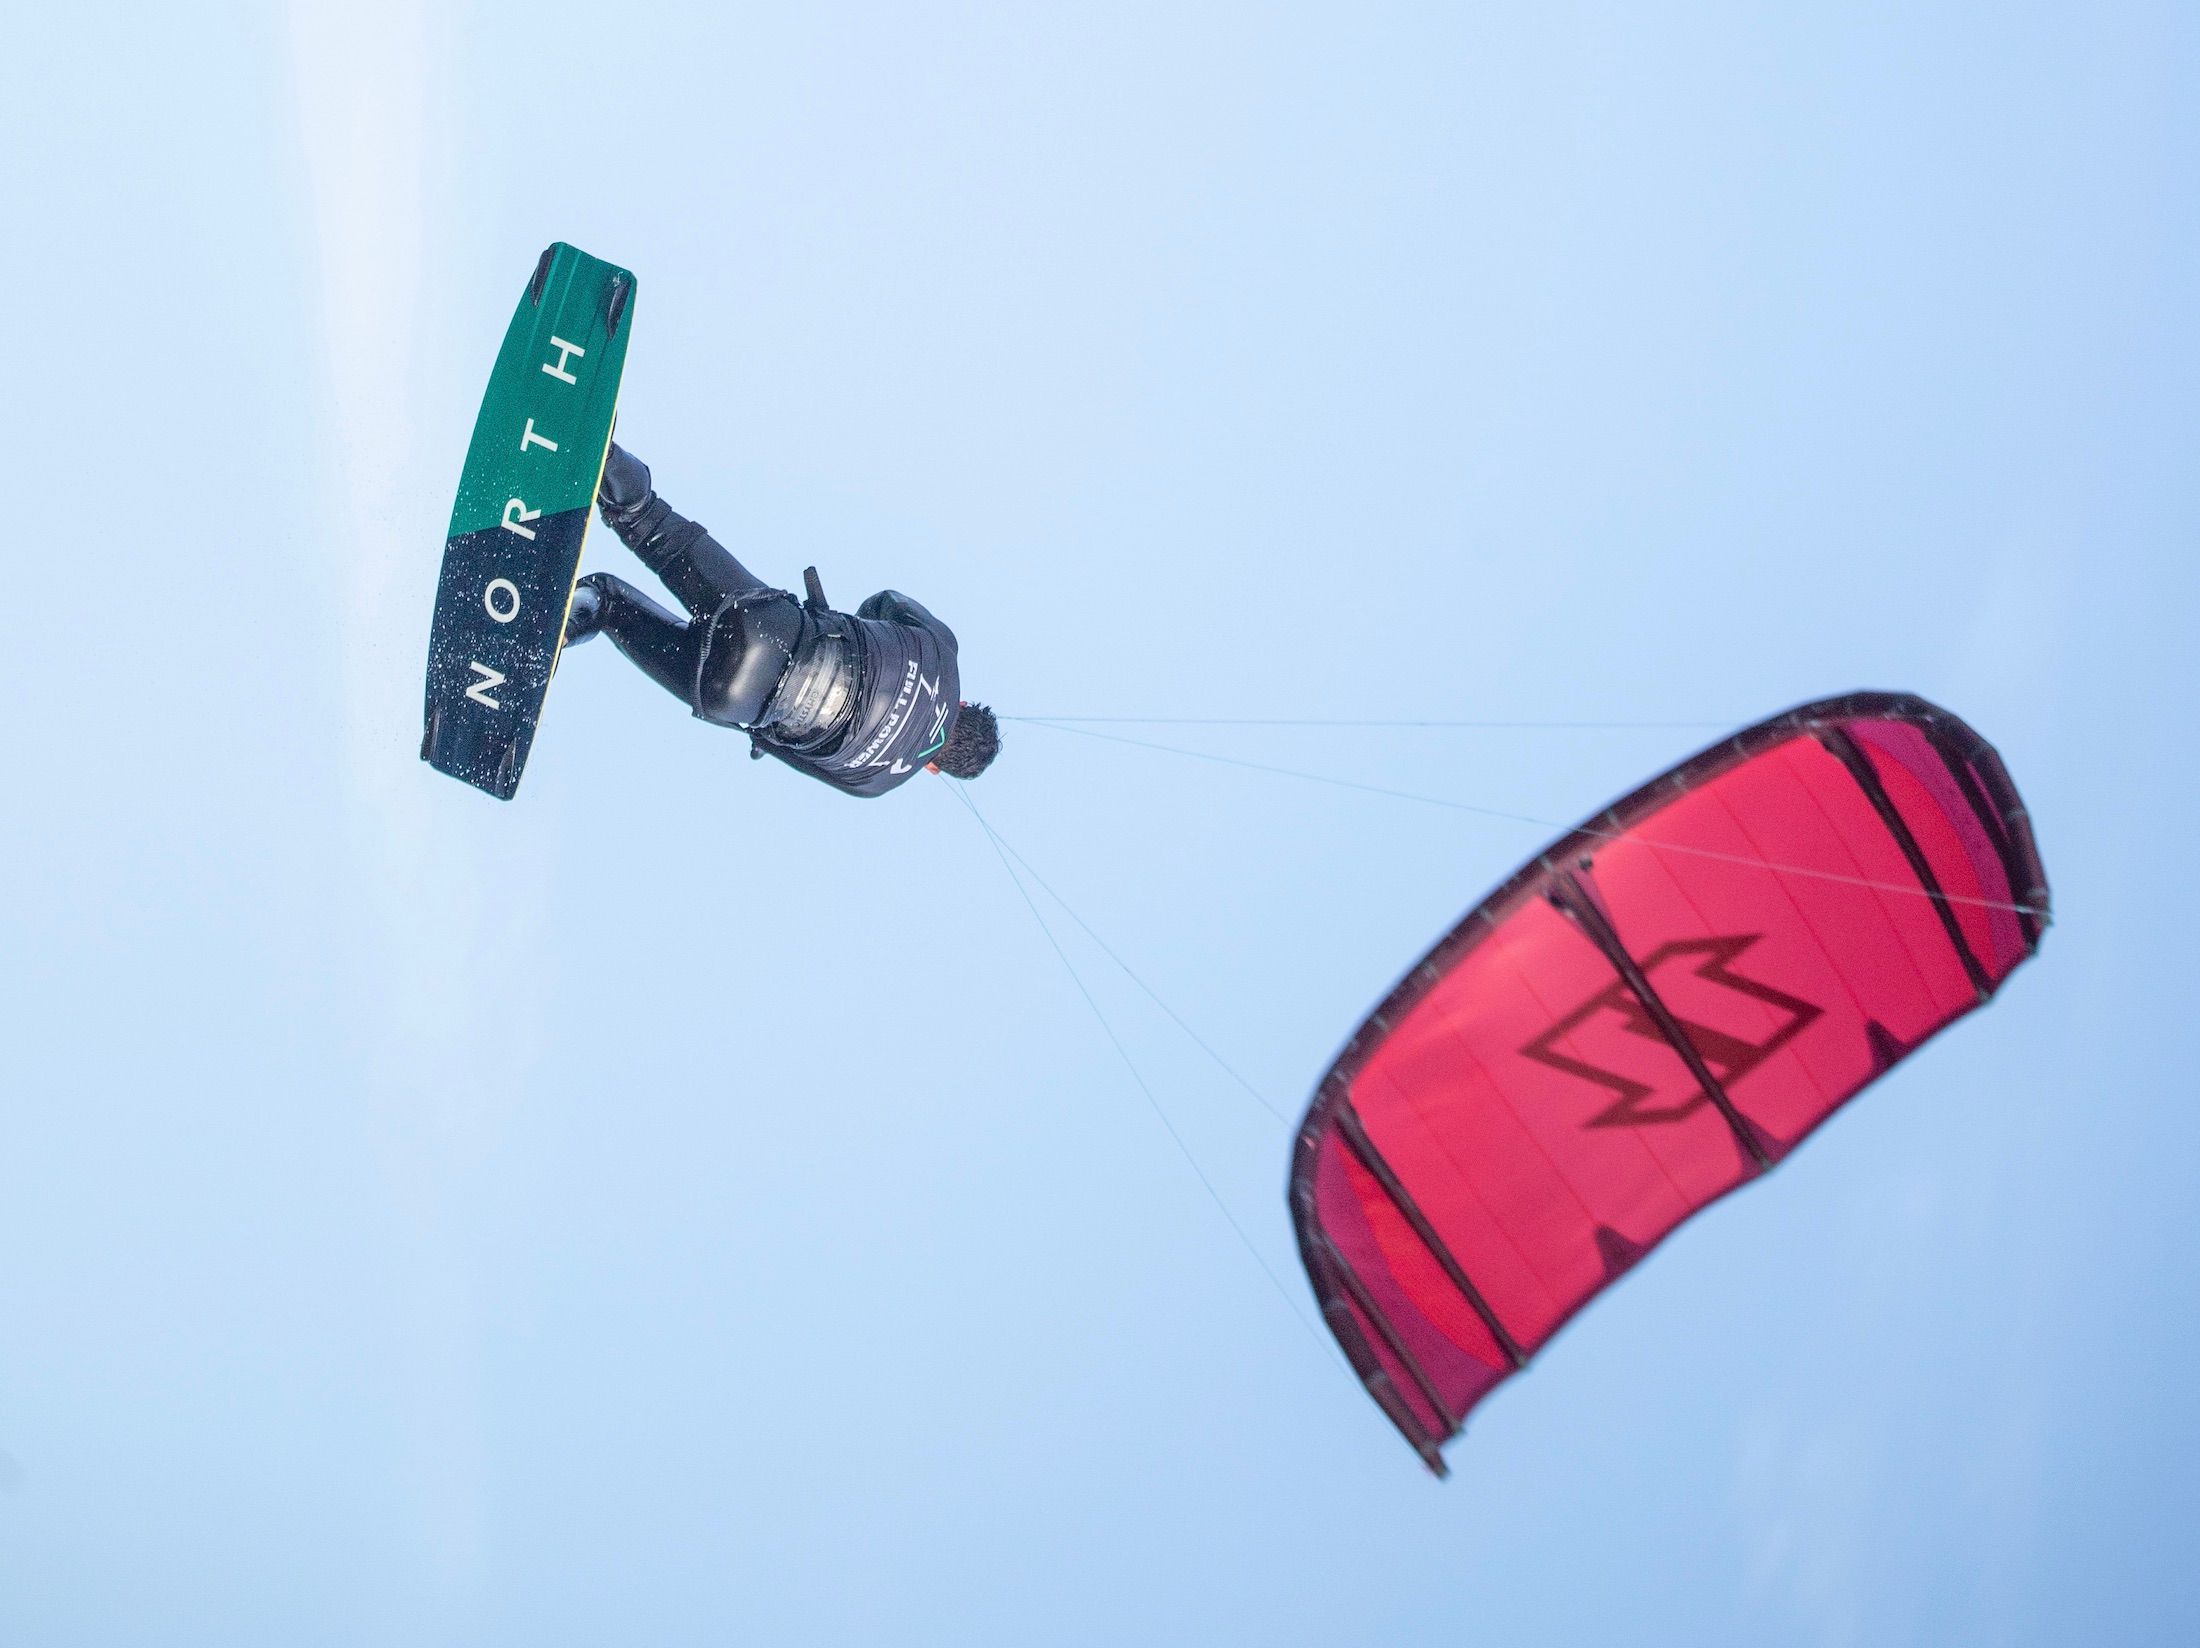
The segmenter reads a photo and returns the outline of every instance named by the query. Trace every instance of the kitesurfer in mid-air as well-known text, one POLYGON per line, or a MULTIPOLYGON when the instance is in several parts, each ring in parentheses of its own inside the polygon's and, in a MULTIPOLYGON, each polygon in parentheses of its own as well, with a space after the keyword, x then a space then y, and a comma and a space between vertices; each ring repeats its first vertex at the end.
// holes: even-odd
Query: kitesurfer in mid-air
POLYGON ((769 755, 855 796, 880 796, 926 768, 966 780, 982 774, 999 749, 996 719, 989 708, 960 700, 955 635, 923 606, 894 590, 875 593, 850 616, 828 607, 814 567, 805 570, 806 598, 770 586, 747 570, 701 526, 677 513, 655 493, 647 466, 614 444, 605 465, 597 499, 604 521, 688 610, 685 622, 615 575, 593 573, 579 580, 567 624, 568 646, 603 630, 629 659, 705 721, 749 732, 752 756, 769 755))

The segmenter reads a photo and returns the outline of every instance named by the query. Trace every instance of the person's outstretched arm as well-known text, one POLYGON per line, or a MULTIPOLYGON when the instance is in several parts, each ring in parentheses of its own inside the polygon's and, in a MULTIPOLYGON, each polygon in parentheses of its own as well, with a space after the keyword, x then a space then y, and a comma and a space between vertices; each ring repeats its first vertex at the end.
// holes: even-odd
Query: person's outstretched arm
POLYGON ((733 597, 773 587, 747 570, 700 525, 676 512, 654 492, 648 467, 614 443, 605 464, 597 498, 605 522, 696 618, 708 618, 733 597))

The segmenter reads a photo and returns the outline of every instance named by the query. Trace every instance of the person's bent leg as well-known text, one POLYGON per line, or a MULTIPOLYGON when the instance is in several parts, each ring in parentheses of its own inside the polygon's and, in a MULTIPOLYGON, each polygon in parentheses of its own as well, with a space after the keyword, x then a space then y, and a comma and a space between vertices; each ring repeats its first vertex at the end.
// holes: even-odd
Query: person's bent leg
POLYGON ((580 582, 596 596, 595 627, 607 633, 615 645, 649 677, 692 709, 702 636, 701 627, 687 625, 620 578, 596 572, 580 582))

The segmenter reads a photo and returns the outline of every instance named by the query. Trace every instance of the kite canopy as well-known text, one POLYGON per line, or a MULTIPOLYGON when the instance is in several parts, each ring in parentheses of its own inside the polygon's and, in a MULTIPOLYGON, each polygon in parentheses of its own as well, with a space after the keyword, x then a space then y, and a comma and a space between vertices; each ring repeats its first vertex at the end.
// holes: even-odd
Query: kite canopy
POLYGON ((2048 890, 2023 806, 1995 751, 1959 719, 1916 697, 1865 693, 1808 705, 1749 729, 1662 775, 1542 853, 1443 937, 1355 1033, 1319 1086, 1296 1141, 1289 1194, 1302 1255, 1326 1319, 1368 1390, 1432 1469, 1474 1405, 1687 1217, 1780 1161, 1840 1106, 1938 1031, 1982 1004, 2035 949, 2048 914, 2048 890))

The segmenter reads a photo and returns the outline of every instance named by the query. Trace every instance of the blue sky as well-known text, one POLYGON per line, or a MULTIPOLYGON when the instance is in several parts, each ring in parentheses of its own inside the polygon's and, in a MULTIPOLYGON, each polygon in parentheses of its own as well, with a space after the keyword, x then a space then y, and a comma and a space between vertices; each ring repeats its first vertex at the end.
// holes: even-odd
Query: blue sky
MULTIPOLYGON (((28 1645, 725 1643, 2165 1642, 2195 1633, 2195 1326, 2191 817, 2196 46, 2189 7, 437 6, 77 8, 20 21, 0 129, 11 238, 16 541, 0 911, 0 1640, 28 1645), (567 660, 519 800, 499 807, 417 762, 420 678, 440 540, 482 381, 519 284, 553 237, 632 267, 641 280, 621 429, 670 497, 767 574, 915 593, 963 635, 966 685, 1008 713, 1682 722, 1682 728, 1171 732, 1199 749, 1570 821, 1729 726, 1852 686, 1925 692, 1995 740, 2032 805, 2060 916, 2037 963, 1758 1186, 1692 1225, 1480 1412, 1436 1485, 1263 1278, 1123 1070, 969 817, 940 783, 861 806, 746 758, 598 645, 567 660)), ((1286 1115, 1399 967, 1540 843, 1534 829, 1021 726, 973 799, 1073 908, 1286 1115)), ((1065 922, 1065 944, 1220 1196, 1308 1314, 1281 1195, 1287 1137, 1065 922)))

